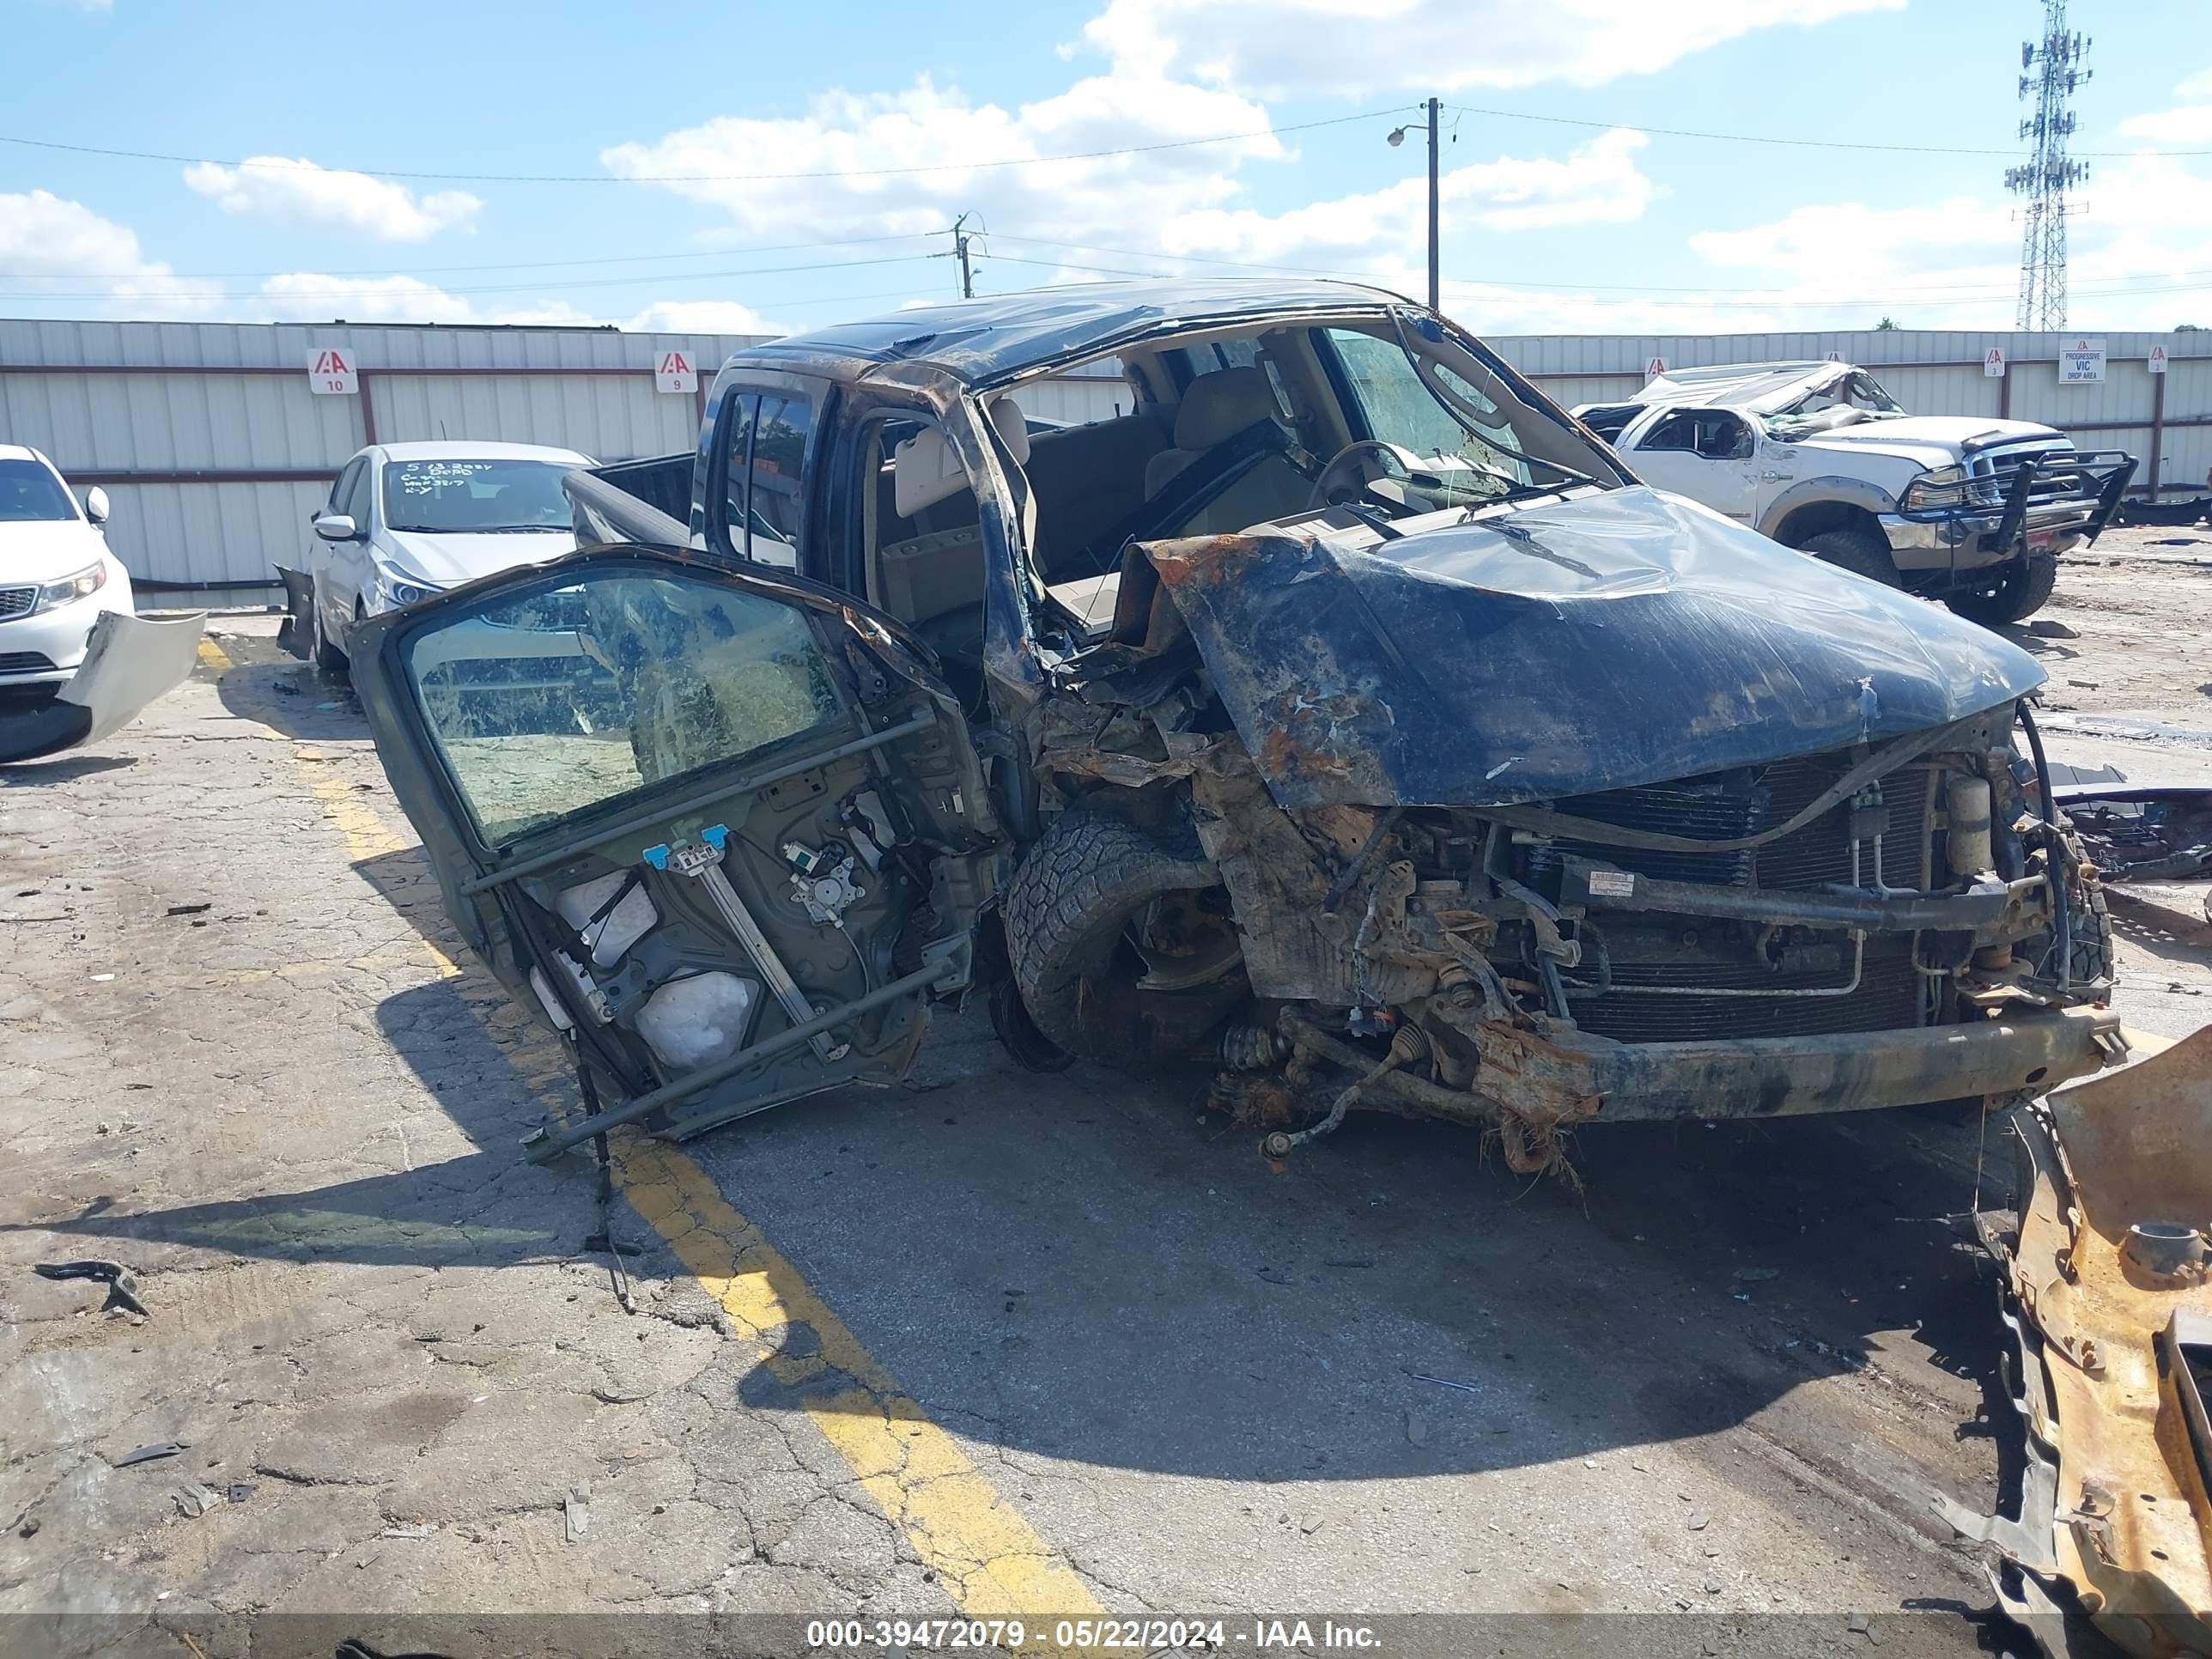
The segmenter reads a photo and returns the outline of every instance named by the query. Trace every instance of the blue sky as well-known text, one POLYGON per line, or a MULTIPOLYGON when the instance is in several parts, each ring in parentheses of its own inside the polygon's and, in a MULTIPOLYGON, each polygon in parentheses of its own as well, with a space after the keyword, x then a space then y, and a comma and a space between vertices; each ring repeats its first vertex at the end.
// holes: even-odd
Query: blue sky
MULTIPOLYGON (((979 292, 1124 271, 1231 271, 1231 262, 1370 276, 1415 293, 1423 287, 1423 143, 1383 139, 1431 92, 1445 100, 1445 306, 1484 331, 1737 331, 1793 326, 2009 326, 2019 232, 2001 175, 2016 148, 2018 41, 2040 30, 2030 0, 1086 0, 1077 5, 430 5, 387 0, 373 13, 239 0, 204 7, 131 0, 4 0, 0 21, 10 70, 0 137, 254 165, 196 165, 0 143, 0 314, 584 322, 732 330, 805 326, 955 291, 945 226, 964 210, 988 228, 979 292), (1660 127, 1923 149, 1916 154, 1711 141, 1636 131, 1660 127), (998 167, 975 164, 1146 146, 1140 154, 998 167), (577 183, 394 174, 571 174, 577 183)), ((2094 38, 2075 149, 2098 152, 2074 227, 2075 329, 2212 325, 2212 8, 2197 0, 2074 0, 2071 26, 2094 38)))

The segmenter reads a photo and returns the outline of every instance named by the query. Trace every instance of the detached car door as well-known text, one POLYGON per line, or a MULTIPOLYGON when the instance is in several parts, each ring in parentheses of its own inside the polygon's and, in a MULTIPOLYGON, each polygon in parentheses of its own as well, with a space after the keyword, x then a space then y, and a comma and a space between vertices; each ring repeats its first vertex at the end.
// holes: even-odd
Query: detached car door
POLYGON ((845 1082, 890 1082, 905 1073, 923 1036, 931 1002, 969 983, 972 922, 995 888, 1003 843, 958 703, 895 624, 841 595, 779 572, 723 568, 682 550, 623 544, 485 579, 422 605, 371 619, 356 634, 354 681, 396 795, 422 840, 455 927, 513 994, 572 1039, 590 1089, 607 1094, 598 1115, 537 1137, 532 1156, 546 1157, 618 1121, 681 1135, 845 1082))

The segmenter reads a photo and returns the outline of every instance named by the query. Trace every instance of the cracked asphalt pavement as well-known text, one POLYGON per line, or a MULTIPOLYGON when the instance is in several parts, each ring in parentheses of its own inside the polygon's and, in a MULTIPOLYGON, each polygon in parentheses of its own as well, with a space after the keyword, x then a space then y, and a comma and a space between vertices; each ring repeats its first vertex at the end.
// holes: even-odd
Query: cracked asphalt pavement
MULTIPOLYGON (((303 1653, 445 1616, 604 1615, 602 1650, 694 1651, 651 1616, 721 1619, 732 1650, 787 1651, 805 1619, 1172 1613, 1681 1615, 1698 1651, 1833 1651, 1888 1625, 1906 1652, 1993 1651, 1981 1571, 1929 1509, 1932 1491, 1988 1505, 2008 1441, 1995 1288, 1960 1222, 2004 1194, 2010 1158, 1976 1121, 1928 1113, 1587 1132, 1571 1147, 1584 1190, 1516 1178, 1464 1131, 1363 1117, 1275 1172, 1202 1107, 1203 1081, 1152 1085, 1085 1068, 1043 1079, 1015 1070, 976 1012, 944 1020, 908 1083, 785 1107, 674 1150, 638 1139, 619 1148, 613 1229, 638 1291, 635 1316, 617 1303, 590 1163, 523 1164, 518 1139, 570 1095, 560 1051, 459 948, 347 692, 275 650, 273 617, 216 618, 198 675, 104 745, 0 773, 0 1652, 303 1653), (87 1257, 126 1264, 149 1315, 103 1311, 104 1284, 35 1276, 31 1264, 87 1257), (281 1615, 291 1646, 252 1633, 281 1615)), ((2051 665, 2057 755, 2212 777, 2203 617, 2212 536, 2121 532, 2064 571, 2049 632, 2019 635, 2051 665)), ((2212 950, 2199 887, 2120 896, 2124 1011, 2177 1036, 2202 1023, 2212 950)))

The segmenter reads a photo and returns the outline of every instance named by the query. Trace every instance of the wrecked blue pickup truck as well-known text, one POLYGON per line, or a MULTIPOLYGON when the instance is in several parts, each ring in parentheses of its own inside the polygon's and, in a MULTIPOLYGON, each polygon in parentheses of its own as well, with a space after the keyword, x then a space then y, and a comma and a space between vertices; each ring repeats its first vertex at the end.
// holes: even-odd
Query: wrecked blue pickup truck
POLYGON ((748 349, 719 374, 696 454, 569 476, 583 551, 365 623, 354 672, 380 750, 464 934, 496 973, 574 1039, 594 1111, 538 1141, 543 1156, 624 1121, 681 1135, 837 1085, 895 1079, 912 1060, 933 1004, 978 991, 1022 1064, 1213 1065, 1215 1095, 1281 1156, 1357 1107, 1491 1126, 1516 1170, 1546 1167, 1565 1127, 1635 1119, 1788 1114, 2018 1095, 2096 1070, 2119 1052, 2104 901, 2044 781, 2028 702, 2042 672, 2002 638, 1639 484, 1600 441, 1475 339, 1422 307, 1369 289, 1314 283, 1091 286, 918 310, 748 349), (1056 379, 1104 364, 1127 385, 1113 417, 1065 425, 1044 419, 1056 379))

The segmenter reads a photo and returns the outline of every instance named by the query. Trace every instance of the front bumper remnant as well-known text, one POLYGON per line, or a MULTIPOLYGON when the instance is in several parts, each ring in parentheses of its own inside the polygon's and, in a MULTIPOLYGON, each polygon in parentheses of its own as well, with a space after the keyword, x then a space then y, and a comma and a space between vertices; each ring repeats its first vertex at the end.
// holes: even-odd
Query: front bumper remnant
MULTIPOLYGON (((2105 1008, 2075 1006, 2037 1011, 1974 1023, 1892 1031, 1667 1042, 1622 1042, 1563 1027, 1521 1035, 1510 1056, 1491 1048, 1467 1090, 1455 1089, 1397 1070, 1373 1079, 1363 1091, 1420 1115, 1476 1123, 1509 1115, 1540 1124, 1784 1116, 1885 1108, 2041 1090, 2103 1069, 2122 1051, 2118 1017, 2105 1008)), ((1285 1011, 1283 1035, 1294 1046, 1346 1068, 1364 1070, 1370 1061, 1358 1050, 1291 1011, 1285 1011)))
POLYGON ((2083 1620, 2133 1656, 2212 1653, 2212 1430, 2204 1408, 2212 1384, 2212 1285, 2203 1230, 2212 1219, 2212 1027, 2164 1051, 2065 1088, 2015 1116, 2021 1167, 2020 1215, 1981 1217, 1982 1231, 2005 1277, 2004 1322, 2015 1337, 2011 1380, 2027 1437, 2018 1521, 1980 1516, 1940 1498, 1936 1506, 1963 1536, 1993 1547, 2005 1565, 1992 1572, 2002 1604, 2055 1655, 2082 1654, 2072 1634, 2083 1620))

